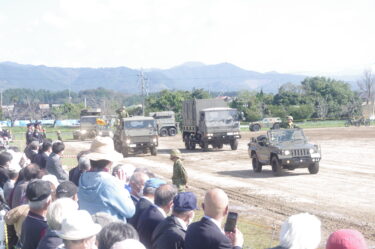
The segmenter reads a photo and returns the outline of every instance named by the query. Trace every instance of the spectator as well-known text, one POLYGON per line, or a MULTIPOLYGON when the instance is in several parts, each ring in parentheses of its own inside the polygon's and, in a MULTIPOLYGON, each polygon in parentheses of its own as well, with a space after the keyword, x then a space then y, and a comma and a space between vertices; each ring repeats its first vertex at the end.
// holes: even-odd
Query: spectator
POLYGON ((22 225, 28 214, 30 209, 28 204, 24 204, 16 207, 8 211, 5 216, 4 219, 7 225, 13 225, 16 233, 17 239, 20 238, 21 235, 22 225))
POLYGON ((59 183, 56 177, 56 176, 49 174, 45 175, 44 175, 40 178, 43 180, 49 182, 51 187, 52 193, 51 192, 52 201, 56 200, 56 190, 59 185, 59 183))
POLYGON ((329 236, 326 246, 326 249, 368 249, 368 247, 364 238, 362 234, 356 230, 346 229, 342 229, 336 231, 329 236))
POLYGON ((17 180, 19 173, 19 171, 11 170, 8 171, 9 180, 4 184, 3 188, 4 192, 4 196, 7 203, 8 203, 9 205, 10 201, 11 194, 14 188, 16 180, 17 180))
POLYGON ((102 226, 100 227, 104 227, 109 224, 113 222, 115 222, 119 221, 118 219, 114 217, 107 213, 101 212, 94 214, 92 216, 93 221, 98 224, 102 226))
POLYGON ((117 242, 109 249, 145 249, 145 248, 142 243, 141 244, 138 240, 132 239, 127 239, 119 242, 117 242))
POLYGON ((160 179, 156 178, 150 178, 150 179, 146 181, 145 186, 143 190, 143 195, 136 205, 136 210, 134 215, 129 221, 129 223, 133 225, 133 227, 137 228, 139 219, 142 216, 143 212, 151 206, 154 202, 154 198, 155 192, 157 188, 164 184, 166 184, 166 182, 160 179))
POLYGON ((74 200, 74 201, 78 201, 78 199, 77 195, 78 189, 76 185, 72 182, 70 181, 66 181, 59 184, 56 190, 56 197, 57 199, 64 198, 70 198, 74 200))
POLYGON ((177 193, 177 189, 172 185, 166 184, 161 186, 156 190, 155 195, 155 204, 150 206, 147 210, 144 211, 139 219, 137 230, 140 236, 140 240, 146 248, 151 248, 152 244, 151 240, 152 238, 152 234, 157 225, 166 218, 172 207, 173 203, 173 199, 177 193))
POLYGON ((43 142, 42 146, 37 155, 35 155, 34 160, 33 158, 32 162, 37 164, 40 168, 40 169, 45 170, 46 168, 47 159, 52 152, 52 143, 51 143, 47 141, 43 142))
POLYGON ((34 161, 34 157, 38 154, 39 146, 39 142, 37 141, 32 141, 25 149, 25 151, 24 151, 27 158, 32 162, 34 161))
POLYGON ((156 178, 156 175, 147 168, 136 168, 133 173, 140 172, 142 172, 148 175, 149 178, 156 178))
POLYGON ((114 150, 113 140, 109 137, 96 137, 91 146, 90 153, 85 156, 90 159, 91 169, 90 171, 85 173, 80 177, 78 195, 80 209, 86 210, 91 214, 99 212, 106 212, 124 221, 134 215, 135 208, 128 192, 120 181, 109 173, 113 161, 118 161, 123 159, 122 155, 114 150))
POLYGON ((137 231, 131 225, 121 222, 116 222, 109 224, 102 229, 98 235, 97 239, 98 243, 98 249, 106 249, 110 248, 117 242, 119 242, 128 239, 133 239, 137 240, 139 239, 137 231))
POLYGON ((55 175, 60 182, 68 180, 68 174, 63 170, 61 162, 61 157, 63 154, 65 149, 65 145, 61 142, 54 142, 52 146, 52 152, 47 159, 46 166, 47 172, 50 174, 55 175))
POLYGON ((2 151, 0 154, 0 167, 4 168, 9 169, 9 167, 13 158, 12 154, 6 151, 2 151))
POLYGON ((316 249, 319 245, 321 238, 321 223, 319 219, 315 216, 307 213, 302 213, 290 216, 282 225, 280 233, 280 245, 272 249, 283 249, 281 248, 290 249, 301 249, 299 248, 308 249, 316 249))
POLYGON ((82 151, 78 153, 77 158, 78 165, 70 170, 69 173, 69 181, 73 182, 77 187, 79 184, 79 179, 81 175, 85 172, 90 170, 91 166, 90 165, 90 160, 84 156, 90 152, 88 151, 82 151))
POLYGON ((205 216, 201 220, 190 225, 187 231, 185 239, 185 248, 188 249, 222 249, 241 248, 243 244, 243 235, 237 228, 235 233, 231 233, 226 235, 222 232, 221 225, 223 220, 228 213, 228 198, 224 191, 220 189, 211 189, 206 194, 202 206, 205 216))
POLYGON ((64 244, 66 249, 96 249, 95 243, 96 239, 96 235, 100 232, 101 228, 99 224, 94 223, 90 215, 87 211, 83 210, 79 210, 70 214, 62 221, 61 226, 61 230, 57 231, 58 236, 63 239, 64 244))
POLYGON ((55 249, 62 245, 63 245, 63 240, 58 236, 56 231, 61 230, 61 223, 63 219, 67 217, 70 213, 78 210, 78 204, 70 198, 61 198, 51 203, 51 204, 48 208, 46 217, 47 219, 48 229, 44 237, 41 239, 37 248, 40 249, 55 249))
POLYGON ((197 200, 195 196, 192 192, 181 192, 173 199, 173 211, 172 216, 168 217, 159 224, 155 229, 152 236, 152 249, 183 249, 187 227, 193 221, 195 213, 194 209, 197 209, 197 200))
POLYGON ((34 125, 33 123, 29 123, 27 124, 26 139, 26 145, 28 145, 33 141, 34 125))
POLYGON ((145 183, 149 179, 148 175, 142 172, 135 172, 130 178, 129 184, 130 186, 131 192, 130 192, 132 200, 133 200, 135 206, 137 204, 142 196, 145 183))
POLYGON ((21 234, 20 243, 22 249, 36 249, 40 240, 44 236, 46 232, 48 227, 45 218, 47 211, 49 205, 51 201, 51 188, 49 183, 45 181, 41 180, 34 180, 28 184, 26 191, 26 195, 29 201, 29 206, 30 210, 22 226, 21 234))

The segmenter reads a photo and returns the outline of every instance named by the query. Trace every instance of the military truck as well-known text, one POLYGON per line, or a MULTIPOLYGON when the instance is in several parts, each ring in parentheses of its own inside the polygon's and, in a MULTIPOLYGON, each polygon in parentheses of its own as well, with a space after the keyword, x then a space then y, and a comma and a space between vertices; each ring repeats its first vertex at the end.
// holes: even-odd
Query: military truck
POLYGON ((177 133, 177 125, 175 121, 175 113, 172 111, 165 111, 161 112, 153 112, 149 113, 149 116, 154 118, 155 119, 157 123, 158 131, 159 136, 164 137, 168 135, 171 136, 175 136, 177 133))
POLYGON ((266 135, 261 135, 256 138, 253 137, 248 145, 248 153, 252 161, 252 165, 254 172, 261 172, 264 165, 271 165, 274 175, 278 176, 282 175, 283 169, 292 170, 299 168, 308 168, 309 174, 317 174, 319 170, 319 163, 321 159, 321 150, 319 145, 309 143, 302 129, 297 128, 295 129, 283 129, 269 130, 266 135))
POLYGON ((192 100, 183 101, 182 118, 182 125, 181 129, 182 133, 182 137, 187 150, 194 150, 198 144, 204 151, 208 151, 208 147, 210 144, 214 148, 222 149, 224 144, 229 144, 232 150, 237 150, 238 144, 238 139, 240 139, 240 116, 237 110, 232 108, 228 108, 227 104, 224 100, 218 99, 196 99, 192 100))
POLYGON ((137 116, 133 116, 135 117, 123 118, 121 119, 115 130, 114 137, 113 136, 115 150, 123 154, 124 157, 128 157, 130 153, 142 153, 146 154, 150 151, 151 155, 157 155, 158 138, 157 125, 155 120, 151 117, 137 116))
POLYGON ((82 140, 96 138, 94 137, 98 135, 99 130, 97 120, 101 118, 101 111, 100 107, 95 109, 87 109, 81 110, 80 117, 80 129, 73 132, 73 138, 82 140))

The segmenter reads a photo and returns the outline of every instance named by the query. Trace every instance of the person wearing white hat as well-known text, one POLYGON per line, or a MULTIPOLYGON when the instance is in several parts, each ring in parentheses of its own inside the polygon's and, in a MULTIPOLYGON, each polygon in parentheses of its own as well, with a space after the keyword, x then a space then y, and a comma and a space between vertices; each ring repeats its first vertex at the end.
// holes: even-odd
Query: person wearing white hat
POLYGON ((58 248, 73 249, 92 249, 96 248, 95 244, 96 240, 96 236, 100 231, 102 227, 98 224, 94 223, 90 215, 87 211, 83 210, 79 210, 73 212, 64 219, 61 224, 61 229, 56 232, 59 237, 63 240, 65 247, 60 247, 58 248))
POLYGON ((87 210, 91 215, 100 212, 105 212, 123 221, 125 221, 133 216, 135 212, 135 207, 128 191, 124 187, 124 183, 110 174, 112 164, 123 159, 122 155, 114 150, 114 146, 112 138, 108 137, 96 137, 91 145, 90 152, 85 157, 90 160, 91 168, 90 172, 86 172, 80 177, 78 195, 80 209, 87 210))

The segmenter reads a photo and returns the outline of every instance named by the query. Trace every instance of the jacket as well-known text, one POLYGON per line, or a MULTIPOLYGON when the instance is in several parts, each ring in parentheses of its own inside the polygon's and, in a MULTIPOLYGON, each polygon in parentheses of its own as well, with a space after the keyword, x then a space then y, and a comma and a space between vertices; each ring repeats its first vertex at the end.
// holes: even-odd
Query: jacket
POLYGON ((34 213, 31 211, 29 211, 28 215, 23 223, 22 228, 20 240, 20 244, 22 249, 36 249, 40 240, 45 234, 47 230, 48 226, 46 221, 45 218, 39 215, 34 213))
POLYGON ((194 223, 189 226, 186 234, 185 241, 185 249, 240 249, 240 247, 233 247, 231 242, 222 232, 217 226, 217 225, 207 218, 203 217, 200 221, 194 223))
POLYGON ((152 249, 184 249, 184 243, 185 239, 186 231, 181 225, 175 216, 169 216, 160 223, 155 229, 152 235, 152 249))
POLYGON ((55 175, 59 181, 60 182, 69 180, 68 179, 68 174, 63 170, 59 155, 52 152, 48 158, 47 157, 46 168, 49 174, 55 175))
POLYGON ((55 249, 62 245, 63 245, 63 239, 62 239, 57 235, 56 231, 52 230, 48 228, 48 229, 45 235, 40 241, 38 245, 37 249, 55 249))
POLYGON ((90 214, 94 214, 98 212, 104 212, 116 217, 121 220, 126 221, 126 219, 132 217, 135 212, 135 208, 129 193, 118 179, 106 172, 84 172, 79 180, 78 196, 80 209, 87 210, 90 214))
POLYGON ((130 220, 129 218, 129 223, 135 228, 137 228, 139 220, 139 219, 144 211, 148 209, 153 203, 149 200, 143 197, 138 201, 138 202, 135 207, 136 210, 134 215, 130 220))
POLYGON ((32 163, 33 163, 37 164, 40 168, 41 169, 45 169, 46 167, 47 160, 49 156, 44 152, 39 152, 38 154, 34 156, 32 163))
POLYGON ((29 211, 29 205, 25 204, 12 209, 7 212, 4 218, 6 224, 10 225, 14 225, 15 230, 18 237, 22 236, 21 235, 22 225, 29 211))
POLYGON ((165 219, 164 215, 161 213, 155 205, 151 205, 148 209, 144 211, 139 220, 138 225, 136 228, 138 232, 139 236, 139 238, 142 243, 147 249, 151 249, 152 247, 152 243, 151 241, 154 230, 158 225, 161 222, 165 219))

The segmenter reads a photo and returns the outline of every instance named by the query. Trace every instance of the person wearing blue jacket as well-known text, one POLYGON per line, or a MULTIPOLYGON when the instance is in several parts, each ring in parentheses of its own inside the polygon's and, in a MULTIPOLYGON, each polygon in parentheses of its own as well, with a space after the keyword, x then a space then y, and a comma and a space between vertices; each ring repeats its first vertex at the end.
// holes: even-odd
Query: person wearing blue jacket
POLYGON ((98 212, 105 212, 121 220, 125 221, 133 216, 135 212, 135 207, 128 191, 124 187, 124 183, 110 174, 112 163, 123 159, 122 155, 114 150, 113 140, 109 137, 96 137, 95 140, 91 143, 90 153, 85 156, 90 160, 91 170, 82 174, 79 181, 79 185, 78 196, 80 209, 87 210, 90 214, 94 214, 98 212))

